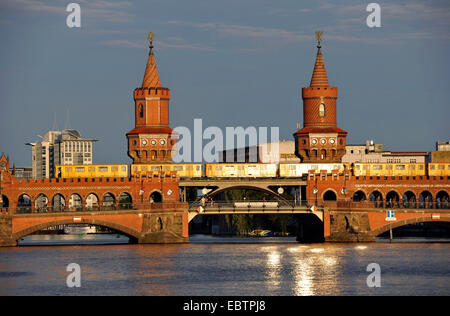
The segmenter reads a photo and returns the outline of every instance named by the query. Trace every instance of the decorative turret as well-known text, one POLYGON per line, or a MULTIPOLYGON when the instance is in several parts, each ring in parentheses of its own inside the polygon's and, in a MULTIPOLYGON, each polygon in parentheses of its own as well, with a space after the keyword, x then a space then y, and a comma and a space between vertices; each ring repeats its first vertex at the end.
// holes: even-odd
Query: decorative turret
POLYGON ((337 127, 337 122, 336 103, 338 94, 337 87, 330 87, 329 84, 321 50, 321 41, 323 32, 316 32, 316 38, 318 42, 316 60, 310 85, 309 87, 302 88, 303 110, 303 128, 297 131, 294 135, 296 142, 296 155, 304 162, 340 162, 345 152, 345 144, 347 132, 337 127))
POLYGON ((149 45, 149 53, 143 81, 142 87, 134 89, 135 113, 135 128, 127 134, 128 142, 128 154, 135 164, 154 163, 170 163, 172 160, 171 152, 173 147, 176 143, 176 139, 172 137, 172 130, 169 126, 169 112, 170 90, 162 87, 157 69, 156 62, 153 50, 153 40, 154 34, 150 32, 148 37, 149 45))

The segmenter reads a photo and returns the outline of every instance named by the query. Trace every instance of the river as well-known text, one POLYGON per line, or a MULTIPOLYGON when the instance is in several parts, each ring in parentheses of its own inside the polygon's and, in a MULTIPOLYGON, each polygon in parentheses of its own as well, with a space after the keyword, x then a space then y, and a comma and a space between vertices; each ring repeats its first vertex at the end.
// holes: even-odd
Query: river
POLYGON ((436 240, 429 242, 382 242, 362 244, 347 243, 299 244, 292 238, 225 238, 200 235, 191 236, 191 244, 163 245, 139 245, 119 244, 127 241, 126 237, 115 235, 95 235, 84 238, 53 235, 49 236, 30 236, 21 241, 21 247, 9 248, 0 248, 0 295, 186 295, 190 296, 205 295, 243 296, 278 295, 288 296, 303 295, 450 295, 450 244, 436 240), (66 284, 67 273, 66 268, 69 263, 77 263, 81 268, 81 288, 69 288, 66 284), (365 270, 370 263, 379 263, 381 287, 368 288, 366 280, 370 273, 365 270), (94 243, 120 243, 113 245, 91 245, 94 243), (45 243, 60 244, 56 248, 45 243), (75 241, 78 245, 69 245, 75 241))

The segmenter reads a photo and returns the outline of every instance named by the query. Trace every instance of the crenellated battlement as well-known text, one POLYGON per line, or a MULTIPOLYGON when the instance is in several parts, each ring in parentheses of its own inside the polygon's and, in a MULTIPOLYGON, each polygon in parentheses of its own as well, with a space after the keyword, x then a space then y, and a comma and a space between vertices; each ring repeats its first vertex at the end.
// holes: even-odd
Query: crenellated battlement
POLYGON ((338 96, 338 88, 336 87, 306 87, 302 88, 302 97, 303 99, 316 98, 324 97, 325 98, 331 98, 336 99, 338 96))
POLYGON ((142 88, 136 88, 134 91, 134 99, 140 99, 144 98, 157 97, 170 99, 170 89, 166 88, 154 87, 149 88, 146 87, 142 88))

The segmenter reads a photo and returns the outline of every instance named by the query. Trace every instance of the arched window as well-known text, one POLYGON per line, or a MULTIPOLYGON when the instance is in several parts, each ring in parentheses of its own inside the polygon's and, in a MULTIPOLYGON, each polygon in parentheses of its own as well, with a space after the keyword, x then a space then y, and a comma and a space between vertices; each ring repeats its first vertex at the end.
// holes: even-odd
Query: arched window
POLYGON ((141 103, 139 106, 139 117, 142 118, 144 117, 144 111, 143 106, 141 103))
POLYGON ((321 103, 319 106, 319 117, 324 117, 325 115, 325 107, 324 103, 321 103))

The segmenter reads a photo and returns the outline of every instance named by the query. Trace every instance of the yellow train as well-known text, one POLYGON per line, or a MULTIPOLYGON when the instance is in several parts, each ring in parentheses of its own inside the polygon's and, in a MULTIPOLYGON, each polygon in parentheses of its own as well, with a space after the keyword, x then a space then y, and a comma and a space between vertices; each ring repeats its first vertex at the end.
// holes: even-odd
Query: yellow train
POLYGON ((110 165, 57 165, 56 168, 55 178, 88 178, 111 177, 121 177, 125 178, 128 177, 128 165, 124 164, 114 164, 110 165))
POLYGON ((169 176, 175 172, 177 177, 202 177, 203 173, 202 164, 163 164, 159 165, 151 164, 132 164, 130 168, 131 168, 131 177, 143 177, 160 176, 161 172, 165 174, 165 176, 169 176))
POLYGON ((448 163, 429 163, 428 166, 428 175, 431 176, 450 176, 450 164, 448 163))
POLYGON ((355 163, 353 166, 353 175, 356 176, 426 176, 426 163, 355 163))
POLYGON ((326 171, 326 173, 330 174, 334 171, 337 171, 337 173, 342 174, 346 171, 351 172, 350 164, 344 163, 314 163, 316 164, 308 163, 279 163, 279 177, 301 177, 306 174, 307 175, 312 169, 317 175, 322 171, 326 171))
POLYGON ((208 177, 277 177, 277 165, 268 163, 256 163, 252 164, 246 163, 238 163, 232 164, 221 163, 217 164, 205 164, 205 176, 208 177))

